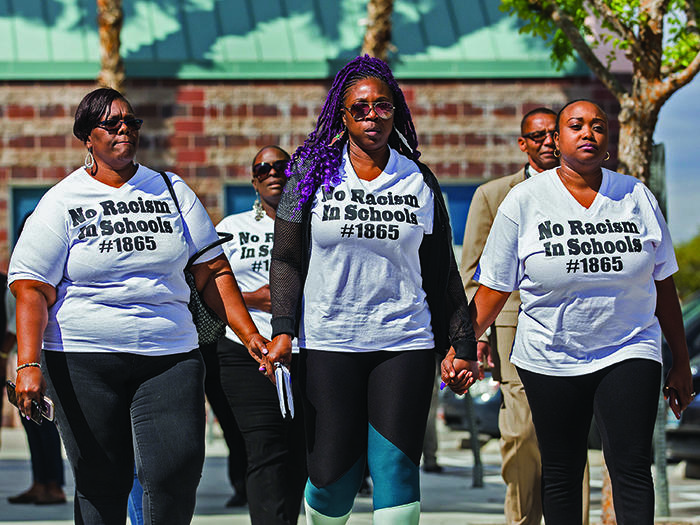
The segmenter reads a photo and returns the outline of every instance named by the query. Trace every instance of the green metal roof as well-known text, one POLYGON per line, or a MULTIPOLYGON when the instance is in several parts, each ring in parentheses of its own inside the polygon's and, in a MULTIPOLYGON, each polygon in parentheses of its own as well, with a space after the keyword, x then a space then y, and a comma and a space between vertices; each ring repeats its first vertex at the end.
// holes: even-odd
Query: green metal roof
MULTIPOLYGON (((229 79, 265 79, 328 78, 359 52, 365 27, 367 0, 123 0, 124 18, 121 48, 129 78, 229 79)), ((397 49, 390 58, 395 75, 405 78, 488 78, 555 77, 589 74, 581 63, 574 64, 567 70, 556 72, 550 62, 548 49, 542 40, 519 34, 518 20, 501 12, 497 0, 395 0, 393 19, 393 42, 397 49)), ((95 0, 0 0, 0 80, 28 80, 95 79, 99 70, 99 43, 97 31, 95 0)))

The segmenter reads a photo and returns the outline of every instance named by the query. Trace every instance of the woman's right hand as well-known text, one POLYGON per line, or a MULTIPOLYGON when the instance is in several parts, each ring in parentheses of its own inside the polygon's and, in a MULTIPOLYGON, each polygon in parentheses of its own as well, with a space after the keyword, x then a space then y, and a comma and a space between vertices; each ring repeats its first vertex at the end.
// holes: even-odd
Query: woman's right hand
POLYGON ((17 404, 24 418, 31 413, 32 401, 40 404, 44 393, 46 389, 46 382, 39 367, 27 367, 17 371, 16 386, 15 390, 17 397, 17 404))

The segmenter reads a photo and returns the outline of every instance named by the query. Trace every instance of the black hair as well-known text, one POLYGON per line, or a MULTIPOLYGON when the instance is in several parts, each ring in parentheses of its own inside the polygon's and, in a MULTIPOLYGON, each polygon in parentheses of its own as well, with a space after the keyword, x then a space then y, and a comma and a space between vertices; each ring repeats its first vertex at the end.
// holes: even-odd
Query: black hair
POLYGON ((608 117, 606 112, 595 102, 589 99, 584 98, 580 98, 568 102, 560 109, 556 116, 556 120, 555 131, 558 133, 560 130, 560 124, 559 126, 561 116, 566 108, 573 104, 580 102, 586 102, 592 104, 598 108, 605 116, 607 121, 608 117))
POLYGON ((267 145, 263 147, 254 155, 253 160, 252 166, 255 166, 255 159, 264 151, 268 149, 275 149, 277 150, 287 157, 287 159, 291 159, 290 154, 281 147, 277 145, 267 145))
POLYGON ((106 111, 111 105, 114 100, 120 99, 126 102, 130 105, 124 96, 118 91, 111 88, 99 88, 85 95, 79 104, 76 110, 73 128, 73 133, 81 142, 85 143, 88 139, 91 132, 101 120, 106 111))
POLYGON ((525 133, 524 132, 525 124, 528 119, 533 115, 542 114, 551 115, 555 117, 558 115, 551 109, 546 107, 538 107, 527 112, 523 117, 521 121, 520 126, 521 134, 525 133))

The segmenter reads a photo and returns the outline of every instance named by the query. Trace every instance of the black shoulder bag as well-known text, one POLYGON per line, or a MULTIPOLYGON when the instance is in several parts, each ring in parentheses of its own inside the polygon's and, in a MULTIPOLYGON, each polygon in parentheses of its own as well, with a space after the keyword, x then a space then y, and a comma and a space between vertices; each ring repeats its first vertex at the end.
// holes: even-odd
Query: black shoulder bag
MULTIPOLYGON (((225 328, 227 323, 220 319, 216 313, 206 304, 195 285, 195 279, 190 269, 193 264, 201 255, 215 247, 234 239, 232 234, 219 232, 219 239, 201 249, 189 259, 184 270, 185 279, 190 289, 190 297, 189 306, 198 335, 198 342, 200 346, 214 343, 225 334, 225 328)), ((184 228, 186 226, 172 183, 164 172, 160 172, 182 219, 184 228)))

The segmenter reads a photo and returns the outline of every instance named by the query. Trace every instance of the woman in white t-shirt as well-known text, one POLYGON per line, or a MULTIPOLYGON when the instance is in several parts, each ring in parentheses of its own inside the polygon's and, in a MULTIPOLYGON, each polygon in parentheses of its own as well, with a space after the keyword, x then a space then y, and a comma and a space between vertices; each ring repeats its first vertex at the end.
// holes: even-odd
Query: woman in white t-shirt
MULTIPOLYGON (((492 323, 511 291, 519 288, 522 302, 512 356, 528 397, 542 457, 544 517, 548 525, 581 523, 581 483, 586 460, 586 445, 591 419, 595 414, 611 479, 617 522, 621 524, 651 525, 654 517, 654 493, 651 472, 651 445, 661 378, 661 336, 663 331, 673 354, 673 365, 665 381, 664 393, 676 418, 692 399, 692 384, 681 312, 672 276, 677 267, 668 230, 654 195, 637 179, 601 168, 608 155, 608 118, 599 106, 589 101, 581 100, 568 103, 558 114, 554 139, 562 166, 539 174, 512 189, 499 208, 475 276, 480 285, 471 307, 477 337, 492 323)), ((462 371, 466 365, 450 353, 443 362, 442 377, 455 391, 463 392, 462 371)))
MULTIPOLYGON (((58 425, 75 478, 76 523, 124 523, 135 463, 143 491, 145 523, 189 524, 204 458, 204 369, 196 331, 188 306, 190 291, 182 272, 189 258, 219 237, 205 210, 191 189, 177 175, 168 174, 178 207, 162 174, 134 163, 142 120, 136 118, 129 102, 116 90, 101 88, 86 95, 77 108, 73 132, 88 148, 85 164, 47 191, 27 222, 11 258, 9 273, 10 290, 17 298, 17 335, 18 347, 17 390, 20 409, 25 415, 46 391, 55 401, 58 425)), ((205 253, 191 269, 204 300, 234 329, 250 350, 261 354, 265 345, 248 313, 226 258, 219 247, 205 253)))
MULTIPOLYGON (((217 350, 221 385, 244 439, 247 459, 246 490, 251 524, 297 524, 306 477, 303 421, 300 403, 296 405, 295 418, 286 421, 282 415, 275 386, 259 373, 259 366, 233 331, 227 328, 226 337, 220 339, 217 350)), ((234 233, 234 238, 223 246, 252 318, 264 337, 271 337, 271 326, 269 274, 275 215, 286 181, 285 171, 289 162, 289 154, 278 146, 265 146, 254 157, 252 168, 252 181, 257 197, 252 210, 225 217, 217 226, 217 231, 234 233)), ((294 354, 290 369, 295 390, 298 383, 298 355, 294 354)))
POLYGON ((448 215, 437 181, 429 169, 418 161, 417 139, 405 98, 386 63, 366 55, 352 60, 337 74, 313 132, 291 158, 287 188, 278 207, 270 278, 273 340, 265 373, 271 375, 273 362, 290 362, 292 337, 298 335, 301 356, 300 379, 304 394, 309 479, 305 491, 307 523, 345 523, 368 464, 373 483, 375 523, 417 524, 420 511, 419 464, 435 373, 434 351, 444 352, 452 345, 461 357, 471 360, 473 380, 477 375, 476 344, 467 311, 466 298, 454 259, 448 215))

